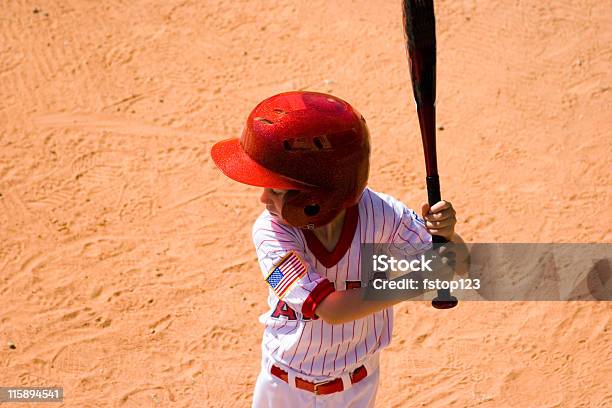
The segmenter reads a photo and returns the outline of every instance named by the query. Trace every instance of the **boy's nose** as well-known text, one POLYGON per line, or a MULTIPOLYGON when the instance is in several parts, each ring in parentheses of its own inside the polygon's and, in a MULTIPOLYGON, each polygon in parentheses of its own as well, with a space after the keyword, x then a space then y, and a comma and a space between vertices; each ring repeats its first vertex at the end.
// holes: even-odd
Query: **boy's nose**
POLYGON ((260 197, 260 202, 264 204, 269 204, 271 203, 270 196, 270 189, 266 188, 264 188, 262 193, 260 197))

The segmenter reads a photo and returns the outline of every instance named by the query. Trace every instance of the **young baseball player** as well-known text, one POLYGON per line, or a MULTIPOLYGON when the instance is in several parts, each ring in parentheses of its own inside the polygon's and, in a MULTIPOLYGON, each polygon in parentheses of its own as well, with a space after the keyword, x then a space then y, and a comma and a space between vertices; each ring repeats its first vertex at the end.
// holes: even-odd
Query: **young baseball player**
POLYGON ((379 376, 379 352, 390 344, 393 324, 393 305, 400 300, 364 301, 361 283, 361 243, 396 243, 421 252, 431 247, 431 233, 450 239, 454 238, 455 212, 450 202, 442 201, 431 207, 423 203, 421 210, 422 217, 391 196, 373 191, 366 186, 369 170, 369 133, 364 118, 345 101, 330 95, 311 92, 289 92, 273 96, 258 104, 249 116, 241 138, 222 141, 214 146, 211 153, 216 164, 226 175, 239 182, 264 187, 260 200, 267 207, 254 223, 252 234, 262 274, 262 284, 269 288, 268 311, 259 318, 265 327, 262 345, 262 362, 253 397, 253 407, 370 407, 374 405, 379 376))

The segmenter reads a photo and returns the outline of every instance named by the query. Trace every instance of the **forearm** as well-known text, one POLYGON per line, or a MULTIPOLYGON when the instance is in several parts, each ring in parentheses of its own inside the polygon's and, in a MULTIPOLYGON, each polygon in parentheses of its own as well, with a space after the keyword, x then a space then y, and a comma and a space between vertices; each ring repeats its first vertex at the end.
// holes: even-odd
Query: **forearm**
MULTIPOLYGON (((393 290, 387 293, 389 294, 388 298, 381 300, 370 300, 366 299, 366 291, 370 291, 375 290, 371 287, 366 287, 334 292, 327 296, 317 307, 315 313, 325 321, 331 324, 339 324, 359 319, 394 305, 408 299, 414 298, 424 293, 422 282, 424 277, 433 278, 439 277, 440 278, 452 279, 452 271, 450 276, 446 276, 442 270, 436 270, 436 274, 423 275, 423 273, 416 271, 399 277, 396 279, 410 279, 421 284, 415 286, 420 289, 393 290)), ((451 242, 455 244, 453 249, 457 252, 457 263, 456 267, 459 274, 464 274, 467 270, 469 255, 467 247, 462 239, 458 234, 454 234, 451 238, 451 242)))
POLYGON ((363 299, 366 288, 357 288, 344 291, 336 291, 327 296, 316 309, 316 314, 328 323, 333 324, 339 324, 359 319, 376 312, 392 306, 397 303, 401 302, 401 300, 395 300, 369 301, 363 299))
MULTIPOLYGON (((423 291, 418 289, 412 290, 402 290, 392 291, 392 297, 390 294, 388 299, 378 300, 365 299, 366 291, 371 291, 374 289, 363 287, 344 291, 336 291, 327 296, 317 307, 315 313, 325 321, 331 324, 339 324, 348 322, 359 319, 387 308, 408 299, 421 295, 423 291)), ((422 279, 422 274, 414 272, 400 278, 410 278, 420 280, 422 279)))

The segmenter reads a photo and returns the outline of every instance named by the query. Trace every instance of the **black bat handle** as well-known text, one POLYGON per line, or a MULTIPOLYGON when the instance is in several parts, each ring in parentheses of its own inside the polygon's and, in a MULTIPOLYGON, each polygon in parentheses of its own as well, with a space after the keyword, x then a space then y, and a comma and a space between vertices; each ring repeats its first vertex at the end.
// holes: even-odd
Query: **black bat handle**
MULTIPOLYGON (((432 300, 432 306, 437 309, 449 309, 454 307, 458 304, 458 300, 453 296, 451 294, 449 289, 442 289, 437 291, 437 297, 432 300)), ((432 206, 441 200, 439 176, 437 174, 426 177, 428 200, 429 205, 432 206)), ((448 240, 442 236, 432 235, 432 242, 435 244, 440 244, 447 243, 448 240)))

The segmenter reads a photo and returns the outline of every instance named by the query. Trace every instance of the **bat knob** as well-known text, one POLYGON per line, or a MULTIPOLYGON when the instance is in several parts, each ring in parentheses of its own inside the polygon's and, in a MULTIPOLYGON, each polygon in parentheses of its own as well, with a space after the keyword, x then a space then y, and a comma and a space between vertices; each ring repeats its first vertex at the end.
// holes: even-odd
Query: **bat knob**
POLYGON ((448 290, 440 290, 437 297, 432 300, 432 306, 437 309, 450 309, 455 307, 459 303, 456 297, 452 296, 448 290))

